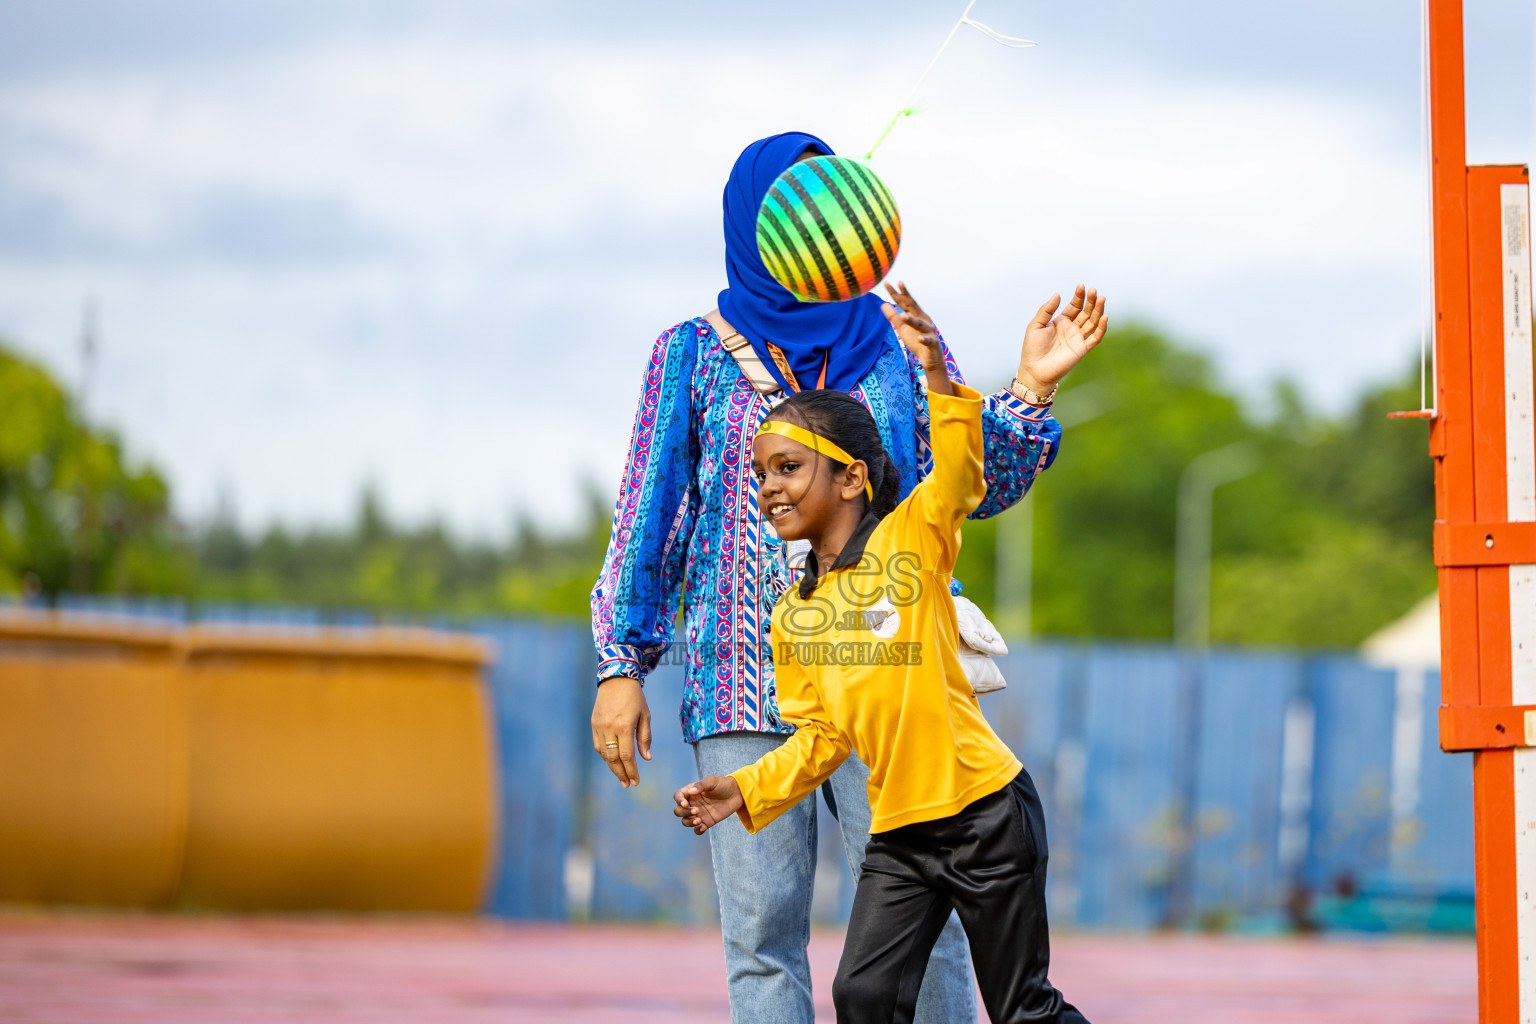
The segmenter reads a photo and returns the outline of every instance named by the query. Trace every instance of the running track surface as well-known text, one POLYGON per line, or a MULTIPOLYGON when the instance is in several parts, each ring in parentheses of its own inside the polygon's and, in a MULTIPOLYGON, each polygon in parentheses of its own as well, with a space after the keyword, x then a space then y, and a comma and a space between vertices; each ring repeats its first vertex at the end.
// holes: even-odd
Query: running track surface
MULTIPOLYGON (((96 1024, 204 1024, 373 1022, 384 1024, 479 1024, 485 1022, 588 1024, 722 1024, 729 1021, 718 932, 653 927, 517 925, 477 919, 265 918, 52 914, 0 913, 0 1021, 96 1024)), ((1475 952, 1469 941, 1144 937, 1060 934, 1053 942, 1053 979, 1095 1024, 1366 1024, 1470 1024, 1476 1020, 1475 952)), ((810 946, 819 1020, 831 1021, 830 986, 842 940, 838 932, 819 932, 810 946)))

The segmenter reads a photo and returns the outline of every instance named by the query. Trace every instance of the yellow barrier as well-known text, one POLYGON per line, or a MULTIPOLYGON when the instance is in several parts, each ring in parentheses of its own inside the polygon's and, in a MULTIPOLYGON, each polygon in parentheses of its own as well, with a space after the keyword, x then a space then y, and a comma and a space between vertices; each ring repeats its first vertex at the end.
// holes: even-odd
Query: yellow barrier
POLYGON ((496 782, 489 707, 479 676, 489 650, 473 638, 421 631, 310 631, 272 634, 230 629, 155 629, 37 614, 0 614, 0 900, 237 909, 473 910, 481 900, 495 843, 496 782))

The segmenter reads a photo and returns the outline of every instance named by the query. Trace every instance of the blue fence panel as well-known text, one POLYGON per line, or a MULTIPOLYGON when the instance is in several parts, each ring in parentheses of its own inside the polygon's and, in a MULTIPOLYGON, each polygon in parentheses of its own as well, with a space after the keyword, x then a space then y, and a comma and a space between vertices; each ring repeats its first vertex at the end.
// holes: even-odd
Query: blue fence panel
POLYGON ((1426 673, 1421 704, 1420 759, 1415 812, 1393 860, 1393 882, 1404 890, 1470 898, 1474 888, 1472 753, 1445 753, 1439 749, 1438 709, 1440 704, 1440 679, 1438 671, 1426 673))
MULTIPOLYGON (((1065 690, 1072 679, 1081 691, 1086 663, 1085 648, 1054 643, 1035 645, 1015 642, 998 664, 1009 684, 1004 690, 981 696, 979 703, 990 724, 1024 763, 1040 791, 1047 818, 1051 858, 1049 899, 1062 905, 1060 923, 1070 923, 1074 885, 1074 843, 1081 814, 1081 699, 1074 704, 1065 690), (1076 755, 1061 756, 1058 740, 1065 723, 1077 723, 1076 755)), ((818 863, 813 918, 822 923, 845 923, 851 910, 855 887, 836 822, 818 797, 818 863)))
MULTIPOLYGON (((382 624, 379 616, 371 612, 358 610, 341 610, 331 613, 326 624, 346 628, 367 628, 382 624)), ((432 628, 453 628, 445 625, 434 624, 432 628)))
POLYGON ((581 755, 591 756, 584 723, 590 716, 591 635, 579 625, 503 620, 479 622, 474 631, 496 644, 496 658, 487 676, 493 699, 496 749, 501 767, 500 846, 489 904, 491 913, 514 918, 562 919, 566 917, 565 859, 571 846, 582 799, 577 774, 581 755))
MULTIPOLYGON (((1056 925, 1127 928, 1279 918, 1287 899, 1278 859, 1282 756, 1287 706, 1308 699, 1314 712, 1305 859, 1299 879, 1320 896, 1313 910, 1320 924, 1350 927, 1464 928, 1473 884, 1471 757, 1438 751, 1438 676, 1427 674, 1419 707, 1397 707, 1398 695, 1418 692, 1395 674, 1344 656, 1309 659, 1296 654, 1224 651, 1203 658, 1167 646, 1019 644, 1000 662, 1009 687, 980 699, 982 710, 1034 778, 1045 806, 1051 847, 1049 910, 1056 925)), ((471 625, 498 646, 487 681, 493 699, 501 829, 489 910, 510 917, 556 919, 567 917, 566 871, 572 849, 591 851, 591 913, 595 918, 713 922, 718 914, 707 840, 680 828, 671 812, 671 792, 696 777, 691 748, 682 742, 677 713, 683 671, 666 665, 649 679, 645 692, 653 714, 654 761, 641 763, 641 787, 623 791, 589 747, 592 654, 585 624, 497 619, 471 625)), ((835 822, 822 806, 816 918, 845 920, 854 892, 835 822)), ((199 620, 268 626, 371 623, 374 617, 278 606, 218 605, 192 608, 199 620)), ((188 613, 181 601, 90 596, 63 598, 60 608, 76 613, 180 622, 188 613)))
POLYGON ((1385 874, 1389 861, 1390 818, 1389 795, 1396 689, 1395 672, 1340 657, 1313 661, 1307 671, 1315 714, 1313 775, 1309 846, 1304 880, 1316 891, 1349 896, 1368 879, 1385 874))
POLYGON ((1083 654, 1079 648, 1058 644, 1027 644, 1011 643, 1008 654, 996 660, 1008 684, 1005 689, 978 697, 980 706, 993 728, 1023 762, 1042 791, 1042 800, 1050 786, 1043 783, 1052 771, 1055 752, 1064 725, 1064 704, 1063 681, 1069 673, 1069 662, 1080 662, 1083 654))
POLYGON ((187 604, 183 599, 130 596, 82 594, 63 594, 58 597, 57 610, 89 617, 97 616, 126 617, 144 620, 180 624, 187 620, 187 604))
POLYGON ((1078 846, 1081 827, 1084 778, 1083 720, 1086 706, 1086 647, 1053 643, 1029 644, 1013 640, 1008 655, 997 660, 1008 685, 1004 690, 978 698, 981 708, 995 730, 1021 760, 1037 787, 1045 813, 1049 851, 1047 902, 1051 920, 1060 926, 1075 923, 1078 899, 1078 846))
POLYGON ((1088 663, 1085 727, 1086 770, 1079 861, 1078 924, 1140 929, 1159 925, 1167 919, 1169 890, 1176 870, 1182 802, 1176 783, 1175 757, 1181 721, 1180 687, 1184 658, 1174 651, 1127 647, 1092 648, 1088 663))
POLYGON ((590 799, 594 885, 592 911, 593 917, 709 923, 719 918, 707 837, 697 836, 681 826, 671 810, 674 790, 698 778, 691 747, 683 742, 679 717, 683 673, 680 665, 663 665, 648 677, 644 691, 652 713, 653 761, 640 761, 640 786, 625 790, 600 763, 592 774, 590 799))
POLYGON ((1212 927, 1276 912, 1284 900, 1284 886, 1278 862, 1282 747, 1285 710, 1297 683, 1298 664, 1294 658, 1275 655, 1216 652, 1204 660, 1199 703, 1198 764, 1195 783, 1196 803, 1192 819, 1191 906, 1194 919, 1212 927))
POLYGON ((271 626, 310 627, 320 625, 324 620, 320 611, 314 607, 273 604, 267 605, 236 604, 219 602, 202 605, 196 609, 196 617, 200 621, 216 624, 271 626))

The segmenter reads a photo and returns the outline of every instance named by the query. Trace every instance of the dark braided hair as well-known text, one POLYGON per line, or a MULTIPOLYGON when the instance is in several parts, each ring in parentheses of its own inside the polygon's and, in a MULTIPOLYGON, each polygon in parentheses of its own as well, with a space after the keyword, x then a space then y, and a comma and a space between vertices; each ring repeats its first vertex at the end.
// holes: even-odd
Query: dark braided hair
MULTIPOLYGON (((866 462, 873 496, 868 509, 881 519, 891 512, 899 502, 900 474, 884 446, 873 416, 863 404, 843 391, 830 389, 800 391, 792 395, 770 412, 767 418, 783 420, 796 424, 831 441, 855 459, 866 462)), ((827 456, 829 462, 838 471, 846 465, 827 456)))

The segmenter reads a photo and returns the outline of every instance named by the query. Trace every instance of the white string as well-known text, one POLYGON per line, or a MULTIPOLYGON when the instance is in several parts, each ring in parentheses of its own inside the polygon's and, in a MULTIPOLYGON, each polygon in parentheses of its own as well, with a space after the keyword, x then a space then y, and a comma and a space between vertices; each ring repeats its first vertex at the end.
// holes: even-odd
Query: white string
POLYGON ((1420 116, 1422 175, 1421 212, 1423 216, 1420 261, 1420 382, 1421 412, 1435 412, 1428 400, 1428 386, 1438 380, 1437 368, 1438 346, 1434 342, 1434 325, 1428 299, 1432 281, 1433 217, 1432 158, 1430 151, 1429 102, 1430 81, 1428 38, 1429 32, 1428 0, 1421 0, 1421 63, 1420 116), (1430 375, 1426 381, 1426 346, 1429 350, 1430 375))
POLYGON ((884 140, 899 119, 912 113, 914 104, 923 83, 953 39, 963 26, 969 25, 993 41, 1010 48, 1026 48, 1038 46, 1036 42, 1019 37, 1006 36, 986 25, 970 18, 968 14, 978 0, 969 0, 963 12, 915 83, 908 100, 897 112, 865 155, 866 160, 872 158, 873 153, 884 140))
POLYGON ((962 15, 961 23, 970 25, 992 40, 1010 48, 1026 48, 1038 46, 1036 42, 1019 37, 1013 37, 1004 35, 984 24, 962 15))

